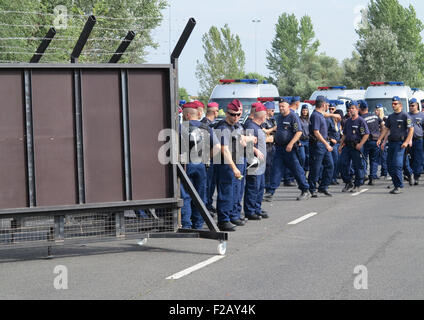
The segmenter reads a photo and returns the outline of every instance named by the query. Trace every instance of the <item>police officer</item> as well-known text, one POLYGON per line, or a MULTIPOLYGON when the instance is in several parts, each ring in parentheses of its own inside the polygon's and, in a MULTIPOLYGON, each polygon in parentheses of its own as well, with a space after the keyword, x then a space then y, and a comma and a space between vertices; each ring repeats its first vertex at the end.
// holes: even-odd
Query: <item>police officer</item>
MULTIPOLYGON (((214 170, 213 161, 207 167, 207 189, 206 193, 207 199, 205 204, 207 208, 211 213, 212 215, 216 214, 216 209, 213 205, 213 196, 215 191, 216 185, 216 175, 214 170)), ((212 128, 218 115, 219 109, 219 104, 215 102, 212 102, 207 105, 207 111, 205 117, 200 121, 212 128)))
POLYGON ((300 139, 300 148, 299 148, 301 159, 301 163, 306 175, 309 170, 309 110, 308 105, 304 104, 301 108, 301 112, 300 119, 301 123, 302 135, 300 139))
MULTIPOLYGON (((379 147, 379 161, 381 166, 380 173, 380 178, 385 179, 386 181, 388 172, 387 165, 387 144, 381 144, 384 145, 383 149, 379 147)), ((375 109, 375 113, 381 120, 381 131, 387 118, 384 114, 384 109, 382 104, 377 104, 375 109)))
POLYGON ((377 177, 378 170, 380 152, 377 145, 377 141, 381 133, 382 125, 382 120, 375 114, 369 112, 368 105, 366 101, 360 99, 359 104, 359 111, 362 118, 366 121, 370 134, 368 139, 364 145, 364 150, 363 152, 365 164, 365 174, 367 170, 367 161, 369 157, 370 170, 369 175, 369 180, 368 185, 374 185, 374 180, 379 178, 377 177))
MULTIPOLYGON (((188 145, 189 150, 186 150, 189 157, 189 161, 186 166, 186 170, 187 174, 203 202, 206 202, 206 172, 205 159, 210 157, 209 149, 212 145, 215 151, 212 154, 219 152, 219 142, 212 132, 211 128, 199 121, 198 105, 192 102, 183 105, 183 117, 184 121, 181 126, 181 131, 182 139, 188 140, 182 143, 183 147, 188 145)), ((204 221, 197 207, 192 204, 191 198, 185 189, 181 186, 181 193, 184 203, 181 212, 181 221, 182 227, 188 229, 192 228, 197 229, 202 229, 204 221)))
POLYGON ((253 144, 251 149, 247 147, 247 162, 250 168, 246 173, 246 181, 244 197, 244 211, 245 217, 249 220, 261 220, 261 218, 268 218, 268 214, 262 212, 262 203, 265 186, 265 172, 266 162, 265 158, 266 154, 266 135, 261 126, 266 121, 267 109, 261 102, 253 103, 252 108, 255 112, 252 121, 245 125, 246 135, 250 135, 257 138, 257 143, 253 144), (259 163, 254 168, 254 160, 259 161, 259 163), (252 148, 253 150, 253 152, 249 152, 252 148))
POLYGON ((409 102, 409 116, 411 117, 414 129, 413 139, 411 149, 410 147, 411 162, 410 164, 407 157, 407 162, 405 165, 410 185, 419 185, 419 179, 423 169, 423 163, 424 159, 423 150, 423 131, 424 113, 419 111, 419 106, 418 101, 413 97, 409 102))
POLYGON ((346 121, 342 138, 340 142, 339 151, 341 155, 341 168, 342 178, 345 186, 341 192, 359 192, 360 186, 364 183, 365 171, 364 162, 362 150, 364 145, 368 139, 370 134, 366 121, 361 117, 359 115, 358 102, 354 101, 351 101, 348 111, 350 114, 350 118, 346 121), (352 161, 355 178, 354 185, 352 183, 352 177, 350 173, 350 165, 352 161))
MULTIPOLYGON (((332 179, 331 184, 334 185, 338 185, 337 177, 338 169, 339 156, 338 149, 341 138, 341 126, 340 124, 341 120, 334 118, 326 117, 327 124, 328 130, 328 140, 333 149, 331 153, 333 161, 334 167, 332 179)), ((329 103, 329 113, 333 115, 336 111, 336 107, 335 103, 329 103)))
POLYGON ((377 143, 379 147, 388 133, 388 152, 387 159, 388 171, 393 181, 394 189, 389 192, 392 194, 398 194, 402 192, 399 189, 403 188, 402 169, 405 150, 412 142, 414 130, 411 117, 407 113, 402 111, 403 108, 401 100, 398 96, 392 97, 392 107, 394 112, 388 116, 387 120, 377 143))
POLYGON ((271 177, 271 173, 273 161, 273 156, 275 151, 274 138, 275 132, 277 128, 276 121, 274 117, 275 109, 275 102, 269 101, 265 103, 267 113, 265 122, 261 125, 267 137, 267 141, 266 145, 267 153, 266 160, 265 183, 265 187, 267 193, 270 186, 271 177))
POLYGON ((301 190, 301 194, 296 200, 305 200, 310 197, 310 193, 308 192, 309 186, 306 180, 305 173, 300 163, 300 158, 298 148, 298 142, 302 134, 300 119, 298 115, 290 109, 288 101, 284 98, 281 98, 279 103, 280 115, 276 118, 277 124, 277 130, 275 136, 276 149, 274 159, 272 171, 272 178, 269 193, 266 194, 264 200, 271 201, 276 190, 280 184, 284 172, 284 168, 288 168, 294 176, 298 184, 298 188, 301 190))
POLYGON ((315 104, 315 108, 310 117, 309 134, 310 132, 310 171, 308 179, 310 193, 313 198, 317 198, 318 196, 316 192, 316 185, 319 179, 321 165, 323 167, 321 183, 318 188, 318 192, 330 197, 333 195, 327 190, 333 177, 334 165, 331 153, 333 149, 327 140, 328 136, 328 127, 324 115, 326 108, 326 98, 323 96, 317 96, 315 104))
MULTIPOLYGON (((221 142, 221 163, 218 164, 214 158, 214 169, 217 173, 217 204, 218 226, 221 231, 236 231, 236 225, 244 226, 244 222, 240 219, 240 215, 237 204, 240 200, 240 193, 238 187, 238 183, 244 178, 239 168, 245 163, 244 155, 242 155, 242 143, 245 147, 247 140, 240 132, 240 125, 238 122, 242 114, 243 106, 240 100, 236 99, 229 103, 227 107, 226 118, 217 123, 215 127, 215 131, 221 142)), ((250 139, 250 141, 255 141, 255 139, 250 139)))

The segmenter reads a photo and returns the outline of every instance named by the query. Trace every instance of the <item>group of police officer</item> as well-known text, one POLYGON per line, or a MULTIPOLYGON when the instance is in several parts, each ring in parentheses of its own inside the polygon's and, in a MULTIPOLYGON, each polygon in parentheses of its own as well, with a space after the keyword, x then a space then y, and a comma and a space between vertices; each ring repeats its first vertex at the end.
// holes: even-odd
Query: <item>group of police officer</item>
MULTIPOLYGON (((404 175, 411 185, 417 185, 423 169, 423 131, 424 113, 420 111, 418 102, 414 99, 409 100, 410 113, 404 112, 401 99, 396 96, 392 98, 393 113, 383 119, 378 113, 370 113, 366 101, 348 101, 346 116, 323 96, 317 96, 314 110, 310 116, 307 105, 303 105, 299 116, 297 112, 301 104, 299 96, 290 100, 279 97, 279 114, 274 117, 275 104, 272 100, 263 104, 259 102, 252 104, 249 117, 243 124, 239 121, 243 113, 243 105, 237 98, 228 104, 224 119, 217 121, 219 105, 213 102, 207 105, 206 114, 201 120, 204 106, 200 101, 185 103, 182 108, 183 124, 190 134, 188 143, 190 151, 207 141, 207 156, 201 155, 202 161, 194 161, 191 157, 186 166, 187 174, 212 215, 217 215, 218 226, 221 231, 235 231, 237 226, 244 226, 247 220, 259 220, 268 218, 267 212, 262 209, 262 201, 272 202, 275 191, 284 180, 284 185, 292 186, 294 179, 301 192, 296 199, 300 201, 321 196, 332 197, 328 186, 340 184, 336 181, 340 175, 344 183, 343 192, 358 192, 368 178, 368 185, 374 185, 378 175, 378 166, 386 167, 393 181, 392 195, 400 193, 403 186, 404 175), (217 192, 216 208, 212 206, 215 188, 217 192), (203 132, 196 135, 196 131, 203 132)), ((182 228, 202 229, 204 223, 199 211, 191 202, 190 197, 181 185, 181 193, 184 203, 181 213, 182 228)), ((385 175, 382 169, 381 176, 385 175)))

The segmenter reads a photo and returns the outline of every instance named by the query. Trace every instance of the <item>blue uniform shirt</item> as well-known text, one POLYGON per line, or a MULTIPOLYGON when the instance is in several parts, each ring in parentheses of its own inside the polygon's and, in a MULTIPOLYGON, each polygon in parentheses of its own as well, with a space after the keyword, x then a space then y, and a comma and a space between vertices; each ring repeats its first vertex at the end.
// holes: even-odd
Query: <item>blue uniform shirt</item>
POLYGON ((283 116, 282 114, 278 115, 276 119, 277 123, 277 130, 275 134, 275 143, 280 146, 286 145, 292 140, 294 136, 297 132, 301 131, 301 125, 300 120, 297 114, 291 111, 287 116, 283 116))
POLYGON ((399 113, 394 113, 390 114, 385 122, 386 127, 390 130, 389 141, 404 141, 408 135, 409 129, 413 126, 411 117, 407 113, 403 111, 399 113))
POLYGON ((302 140, 309 140, 309 120, 301 118, 300 119, 301 125, 301 129, 303 133, 301 139, 302 140))
POLYGON ((341 138, 341 125, 340 123, 336 123, 334 119, 329 117, 330 118, 326 118, 327 125, 328 129, 328 137, 329 139, 333 139, 339 142, 341 138))
POLYGON ((381 133, 381 127, 382 121, 380 117, 379 118, 376 114, 370 113, 368 113, 361 116, 366 122, 370 132, 370 140, 372 140, 377 141, 381 133))
POLYGON ((366 121, 361 117, 358 117, 358 118, 354 120, 350 118, 346 121, 345 128, 344 127, 345 142, 353 142, 357 143, 361 141, 362 137, 367 134, 370 134, 366 121))
POLYGON ((318 130, 324 139, 328 139, 328 130, 327 123, 323 114, 315 110, 311 114, 310 118, 309 131, 311 140, 316 141, 317 139, 314 134, 314 130, 318 130))
POLYGON ((415 114, 414 114, 410 112, 409 115, 411 117, 414 128, 414 136, 413 134, 414 139, 421 138, 423 138, 423 128, 424 118, 424 114, 423 112, 419 112, 415 114))

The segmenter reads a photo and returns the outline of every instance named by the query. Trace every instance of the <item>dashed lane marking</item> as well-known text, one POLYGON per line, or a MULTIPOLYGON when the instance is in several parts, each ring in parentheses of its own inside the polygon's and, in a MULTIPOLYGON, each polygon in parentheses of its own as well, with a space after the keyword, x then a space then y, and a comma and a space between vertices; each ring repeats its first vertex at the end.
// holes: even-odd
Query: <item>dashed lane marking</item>
POLYGON ((352 194, 352 196, 357 196, 369 190, 370 189, 364 189, 356 193, 352 194))
POLYGON ((300 223, 318 214, 317 212, 312 212, 304 216, 289 223, 287 224, 290 225, 295 225, 300 223))
POLYGON ((207 266, 224 258, 226 256, 218 255, 220 256, 215 256, 207 260, 197 264, 193 266, 174 274, 166 278, 168 280, 174 280, 179 279, 191 273, 207 266))

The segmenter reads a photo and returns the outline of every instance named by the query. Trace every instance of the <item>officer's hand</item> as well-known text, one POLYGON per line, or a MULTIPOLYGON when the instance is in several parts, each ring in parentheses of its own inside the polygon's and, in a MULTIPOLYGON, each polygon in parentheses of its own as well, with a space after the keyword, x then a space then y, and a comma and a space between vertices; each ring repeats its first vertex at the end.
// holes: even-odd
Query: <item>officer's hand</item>
POLYGON ((233 171, 235 178, 240 179, 242 176, 240 170, 237 168, 236 167, 233 171))
POLYGON ((262 162, 266 159, 265 158, 264 154, 260 151, 258 150, 256 155, 260 162, 262 162))
POLYGON ((327 144, 327 147, 326 147, 329 152, 332 152, 333 151, 333 147, 331 145, 327 144))
POLYGON ((286 152, 291 152, 293 148, 293 145, 292 144, 288 144, 286 148, 286 152))
POLYGON ((338 153, 341 154, 342 152, 343 147, 341 144, 338 149, 338 153))
POLYGON ((403 149, 406 149, 408 147, 409 143, 405 142, 401 145, 402 150, 403 149))
POLYGON ((358 145, 360 144, 356 145, 355 149, 358 151, 361 151, 362 147, 362 145, 358 145))
POLYGON ((381 143, 381 146, 380 148, 383 152, 385 148, 385 143, 381 143))
POLYGON ((376 144, 379 148, 381 144, 381 140, 377 140, 376 144))
POLYGON ((341 121, 341 116, 338 114, 332 114, 332 116, 333 118, 338 120, 341 121))
POLYGON ((337 144, 337 141, 335 139, 330 139, 331 143, 335 144, 333 145, 337 144))

